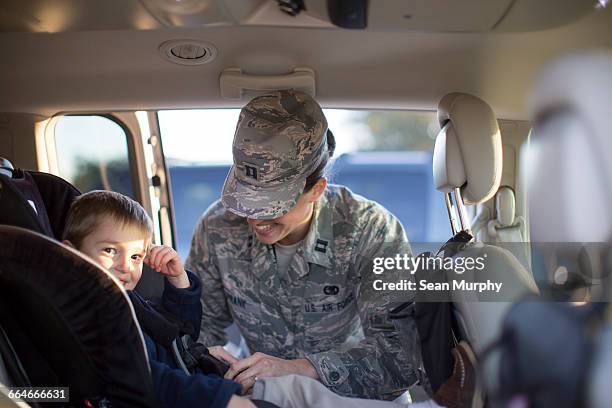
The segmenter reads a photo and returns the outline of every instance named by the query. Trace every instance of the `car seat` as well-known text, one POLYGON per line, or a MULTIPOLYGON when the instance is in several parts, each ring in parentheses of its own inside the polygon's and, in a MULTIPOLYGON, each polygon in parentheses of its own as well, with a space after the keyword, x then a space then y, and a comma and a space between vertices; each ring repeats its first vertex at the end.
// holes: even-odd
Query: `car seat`
MULTIPOLYGON (((17 226, 41 233, 58 240, 62 239, 66 217, 72 201, 81 194, 79 190, 71 184, 61 178, 51 174, 40 172, 15 169, 7 159, 0 158, 1 162, 0 183, 0 224, 17 226)), ((148 265, 143 265, 143 275, 137 286, 137 290, 144 298, 155 301, 160 299, 163 288, 163 277, 151 270, 148 265)))
MULTIPOLYGON (((39 233, 12 226, 0 225, 0 350, 13 386, 69 387, 70 403, 76 406, 98 406, 153 407, 157 404, 153 389, 144 340, 127 295, 116 279, 76 251, 39 233)), ((36 406, 44 403, 31 403, 36 406)))
MULTIPOLYGON (((67 247, 50 240, 34 248, 41 235, 27 236, 27 231, 23 230, 19 233, 11 230, 2 235, 2 239, 9 240, 14 236, 22 246, 23 263, 14 260, 3 272, 2 278, 10 279, 1 287, 2 295, 0 342, 5 377, 3 383, 29 384, 33 382, 45 385, 39 378, 50 379, 56 369, 68 366, 70 361, 84 361, 84 357, 69 352, 70 347, 63 347, 63 353, 58 354, 36 345, 36 340, 48 338, 40 334, 52 333, 56 335, 64 330, 66 338, 74 338, 72 323, 63 328, 44 326, 49 322, 66 319, 61 313, 50 318, 45 311, 57 309, 56 301, 65 306, 90 297, 76 292, 64 292, 51 296, 44 291, 52 289, 54 283, 39 289, 40 282, 47 282, 65 269, 81 273, 80 268, 73 265, 65 266, 52 255, 65 259, 62 253, 67 247), (11 274, 18 273, 32 269, 31 282, 12 282, 11 274), (55 361, 55 366, 45 360, 56 355, 66 358, 65 365, 55 361), (49 257, 37 264, 28 264, 40 254, 49 257), (20 328, 19 323, 28 320, 31 325, 20 328), (18 344, 22 355, 11 352, 16 350, 14 343, 18 344), (28 372, 20 368, 30 364, 28 372), (31 354, 30 349, 43 351, 31 354), (21 293, 20 297, 15 298, 15 293, 21 293), (32 307, 38 312, 32 314, 32 307), (21 362, 26 357, 27 363, 21 362), (16 292, 7 289, 12 287, 16 292), (23 313, 28 313, 28 319, 23 313)), ((15 169, 8 160, 2 159, 2 170, 0 174, 0 223, 0 227, 17 226, 58 240, 62 237, 66 214, 71 203, 80 193, 74 186, 58 177, 44 173, 15 169)), ((146 395, 150 380, 147 363, 143 366, 133 361, 133 370, 146 370, 148 379, 140 386, 146 395)), ((1 263, 6 266, 10 261, 13 245, 2 247, 1 263)), ((74 393, 75 398, 93 397, 88 387, 74 393)), ((71 380, 93 381, 93 375, 82 375, 71 380)), ((134 320, 130 304, 121 306, 128 311, 127 320, 134 320)), ((151 406, 155 402, 142 404, 137 397, 133 402, 139 406, 151 406)), ((90 323, 102 321, 93 316, 90 323)), ((136 323, 137 337, 141 335, 136 323)), ((83 275, 81 280, 92 279, 83 275)), ((72 343, 62 340, 67 345, 72 343)), ((97 273, 102 269, 96 267, 97 273)))
POLYGON ((70 204, 80 193, 74 186, 62 179, 50 174, 32 171, 25 171, 18 169, 14 169, 6 159, 2 159, 4 172, 0 174, 0 224, 17 226, 41 233, 50 237, 60 240, 62 235, 66 216, 70 204))

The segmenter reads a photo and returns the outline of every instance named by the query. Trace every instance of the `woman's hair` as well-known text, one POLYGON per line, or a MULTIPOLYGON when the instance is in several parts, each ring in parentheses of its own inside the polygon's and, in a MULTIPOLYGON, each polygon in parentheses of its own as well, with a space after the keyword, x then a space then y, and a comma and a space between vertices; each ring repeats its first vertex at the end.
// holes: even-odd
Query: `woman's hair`
POLYGON ((330 129, 328 129, 326 137, 327 137, 327 151, 325 156, 318 167, 307 177, 304 192, 308 192, 318 181, 320 179, 325 176, 327 164, 329 163, 329 161, 333 156, 336 145, 335 139, 330 129))

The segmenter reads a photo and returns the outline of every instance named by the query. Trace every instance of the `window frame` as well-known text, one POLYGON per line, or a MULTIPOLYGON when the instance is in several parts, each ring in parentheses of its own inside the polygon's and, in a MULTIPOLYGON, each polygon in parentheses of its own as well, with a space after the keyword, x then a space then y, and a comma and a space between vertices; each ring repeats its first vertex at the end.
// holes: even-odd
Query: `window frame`
POLYGON ((110 120, 121 128, 124 133, 127 147, 127 157, 130 174, 132 192, 135 200, 142 202, 143 197, 139 188, 137 175, 138 169, 135 162, 136 154, 136 147, 134 141, 135 138, 130 129, 120 120, 113 115, 108 113, 73 113, 56 116, 57 119, 53 125, 53 131, 46 135, 47 138, 51 137, 50 143, 54 146, 53 150, 54 158, 57 168, 56 175, 63 177, 59 168, 59 156, 57 147, 56 132, 56 126, 62 118, 73 117, 101 117, 110 120))

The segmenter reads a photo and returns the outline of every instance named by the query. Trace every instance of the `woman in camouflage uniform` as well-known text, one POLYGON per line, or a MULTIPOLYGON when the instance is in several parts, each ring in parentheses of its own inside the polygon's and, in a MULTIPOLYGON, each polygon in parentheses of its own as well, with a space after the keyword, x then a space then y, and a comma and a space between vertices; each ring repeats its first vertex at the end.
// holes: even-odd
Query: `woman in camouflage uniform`
POLYGON ((372 273, 371 262, 374 257, 387 257, 410 252, 406 235, 399 221, 380 205, 354 194, 345 187, 328 185, 323 172, 334 151, 335 143, 320 106, 306 94, 292 91, 282 91, 252 99, 241 112, 233 144, 234 163, 225 182, 222 198, 205 211, 196 228, 186 266, 202 278, 202 297, 203 317, 200 341, 209 347, 213 354, 232 363, 226 376, 240 382, 247 391, 258 377, 300 374, 317 379, 340 395, 372 398, 393 398, 417 380, 413 361, 421 360, 417 350, 401 346, 401 339, 387 316, 392 303, 389 293, 374 291, 372 281, 382 277, 372 273), (254 355, 239 361, 221 349, 227 338, 224 331, 234 321, 237 325, 254 355))

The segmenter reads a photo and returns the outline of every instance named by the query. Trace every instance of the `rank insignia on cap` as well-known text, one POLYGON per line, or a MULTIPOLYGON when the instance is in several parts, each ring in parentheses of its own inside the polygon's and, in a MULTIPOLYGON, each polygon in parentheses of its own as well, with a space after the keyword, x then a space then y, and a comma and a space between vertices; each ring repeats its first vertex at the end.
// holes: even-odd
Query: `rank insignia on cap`
POLYGON ((328 245, 328 241, 317 239, 314 250, 316 251, 324 253, 325 253, 328 245))
POLYGON ((249 165, 245 165, 245 175, 248 177, 250 177, 257 180, 258 176, 257 168, 249 165))

